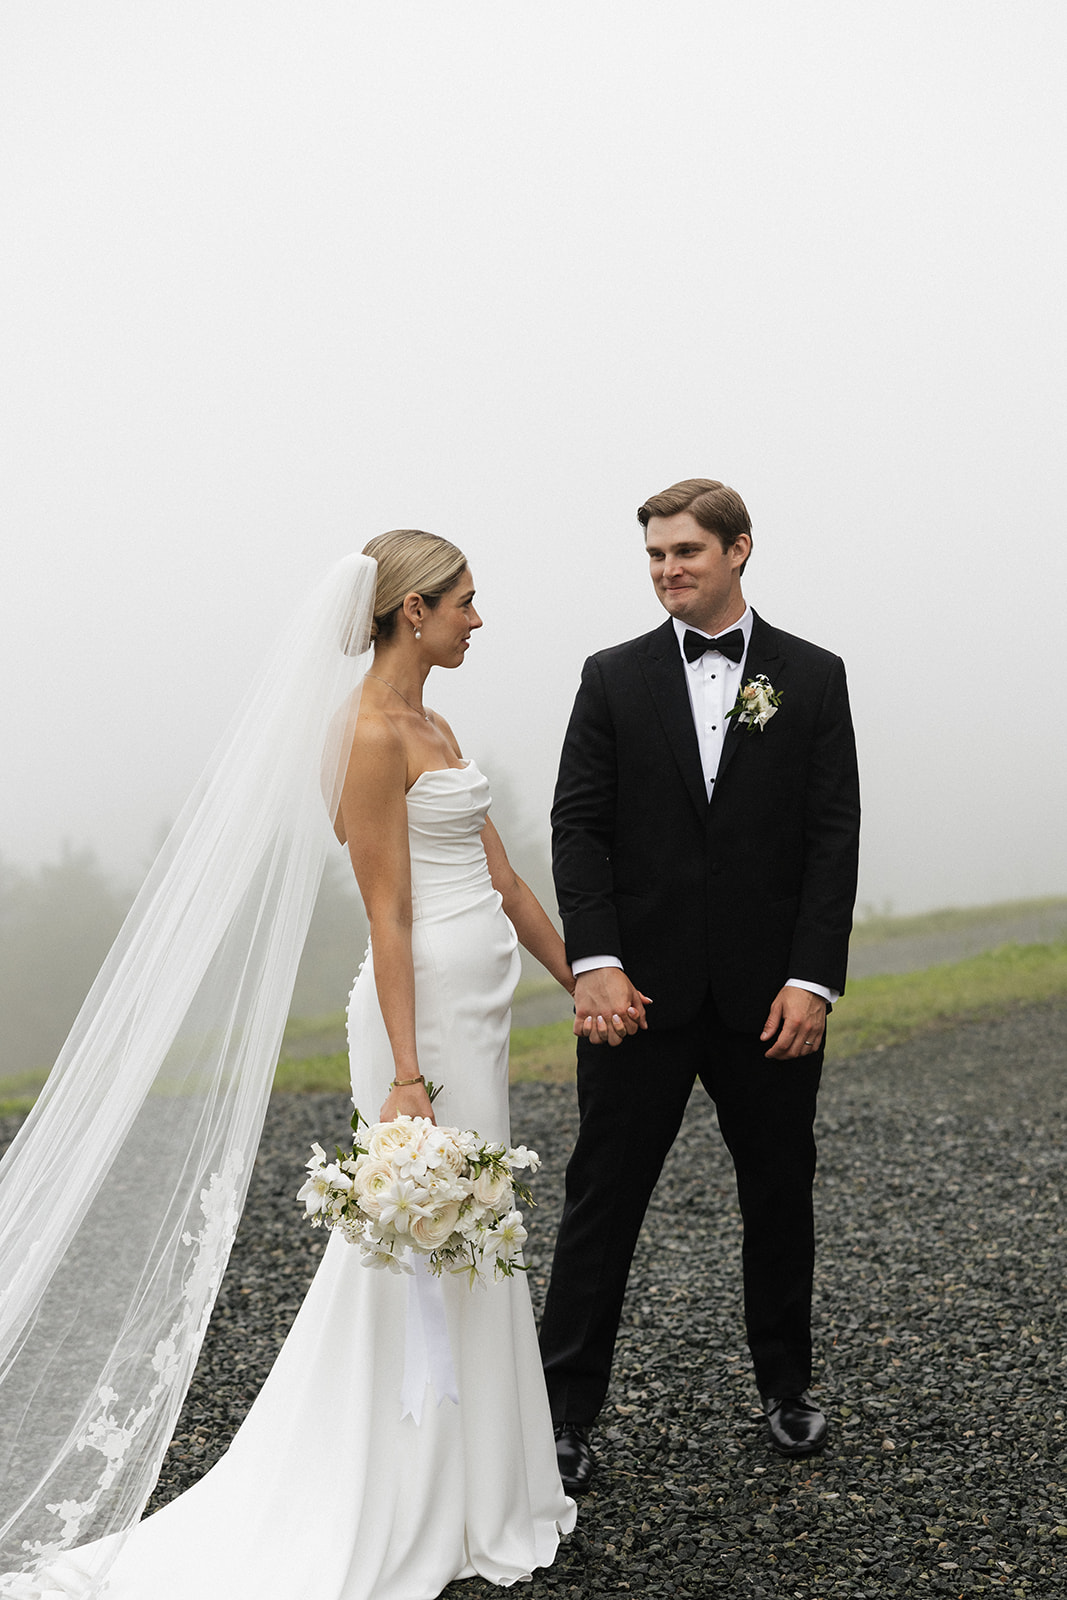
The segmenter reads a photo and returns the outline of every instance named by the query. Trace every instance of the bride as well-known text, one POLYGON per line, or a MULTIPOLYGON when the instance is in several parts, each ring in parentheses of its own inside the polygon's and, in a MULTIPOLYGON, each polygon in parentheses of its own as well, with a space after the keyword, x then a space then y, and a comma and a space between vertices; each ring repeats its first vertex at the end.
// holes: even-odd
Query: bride
POLYGON ((519 940, 569 989, 563 945, 537 900, 512 869, 489 816, 489 784, 421 696, 431 667, 458 667, 480 622, 466 557, 447 541, 419 531, 386 533, 332 573, 288 633, 141 894, 42 1096, 0 1169, 0 1404, 14 1421, 1 1427, 0 1596, 30 1600, 187 1600, 191 1594, 258 1600, 432 1600, 452 1579, 477 1575, 505 1586, 550 1563, 576 1512, 562 1489, 524 1274, 469 1288, 465 1277, 373 1271, 335 1234, 267 1382, 222 1460, 196 1485, 151 1517, 137 1523, 177 1417, 240 1211, 301 944, 325 852, 322 799, 351 858, 370 922, 371 945, 350 997, 348 1025, 354 1103, 366 1114, 427 1116, 509 1144, 506 1050, 519 940), (441 1086, 431 1108, 426 1080, 441 1086))

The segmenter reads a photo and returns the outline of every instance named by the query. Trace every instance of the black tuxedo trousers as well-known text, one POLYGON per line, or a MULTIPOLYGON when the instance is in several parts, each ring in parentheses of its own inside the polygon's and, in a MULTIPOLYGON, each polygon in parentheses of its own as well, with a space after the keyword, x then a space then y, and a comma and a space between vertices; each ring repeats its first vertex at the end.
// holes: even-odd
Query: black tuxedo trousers
MULTIPOLYGON (((769 1062, 759 1037, 727 1028, 709 997, 681 1028, 641 1032, 616 1047, 578 1042, 579 1135, 567 1172, 566 1198, 541 1331, 541 1349, 554 1422, 592 1423, 605 1399, 631 1259, 647 1206, 696 1080, 714 1100, 721 1133, 733 1159, 745 1232, 742 1255, 746 1331, 760 1393, 793 1396, 807 1388, 811 1377, 810 1311, 814 1260, 812 1188, 816 1157, 813 1126, 822 1059, 769 1062)), ((700 1222, 700 1230, 729 1225, 729 1215, 700 1222)))

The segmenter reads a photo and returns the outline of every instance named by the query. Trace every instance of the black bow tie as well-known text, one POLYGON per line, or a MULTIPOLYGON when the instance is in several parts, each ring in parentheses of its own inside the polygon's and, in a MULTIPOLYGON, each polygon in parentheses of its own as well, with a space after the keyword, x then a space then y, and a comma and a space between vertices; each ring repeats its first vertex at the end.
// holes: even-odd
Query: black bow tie
POLYGON ((740 662, 744 653, 744 635, 741 628, 737 628, 716 638, 710 639, 692 630, 686 630, 683 639, 683 650, 688 661, 693 662, 706 652, 710 650, 719 652, 736 664, 740 662))

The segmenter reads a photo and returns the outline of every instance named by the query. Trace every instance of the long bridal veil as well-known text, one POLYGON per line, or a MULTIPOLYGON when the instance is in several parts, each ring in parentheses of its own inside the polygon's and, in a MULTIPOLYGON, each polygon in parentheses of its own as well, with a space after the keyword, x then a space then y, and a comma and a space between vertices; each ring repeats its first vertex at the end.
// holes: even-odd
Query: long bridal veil
POLYGON ((132 1528, 150 1494, 187 1389, 244 1202, 300 954, 326 857, 369 643, 377 564, 359 555, 346 558, 323 580, 282 634, 151 871, 47 1081, 0 1170, 0 1595, 31 1597, 43 1593, 44 1571, 64 1550, 132 1528))

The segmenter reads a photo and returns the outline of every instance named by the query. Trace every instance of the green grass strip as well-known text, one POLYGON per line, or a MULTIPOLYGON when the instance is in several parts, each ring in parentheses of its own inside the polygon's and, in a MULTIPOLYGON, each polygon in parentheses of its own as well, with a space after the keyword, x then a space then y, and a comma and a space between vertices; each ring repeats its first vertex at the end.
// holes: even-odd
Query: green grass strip
MULTIPOLYGON (((921 1031, 949 1026, 967 1018, 1002 1013, 1015 1007, 1067 997, 1067 941, 1050 944, 1007 945, 956 963, 938 965, 916 972, 855 979, 835 1009, 830 1024, 827 1055, 832 1061, 903 1041, 921 1031)), ((344 1019, 340 1015, 291 1023, 286 1033, 286 1044, 273 1086, 280 1092, 349 1092, 347 1052, 335 1048, 344 1019), (328 1047, 314 1051, 317 1041, 328 1047)), ((574 1070, 574 1041, 570 1021, 512 1029, 510 1059, 511 1081, 569 1082, 574 1070)), ((28 1110, 44 1076, 29 1073, 0 1080, 0 1115, 28 1110)))
POLYGON ((21 1114, 29 1110, 45 1082, 48 1074, 42 1071, 28 1071, 0 1078, 0 1116, 12 1114, 21 1114))
MULTIPOLYGON (((907 916, 871 914, 855 922, 849 946, 853 951, 880 945, 893 940, 956 933, 976 928, 983 930, 991 923, 1006 923, 1023 919, 1048 923, 1067 922, 1067 899, 1060 897, 1012 901, 976 907, 951 907, 907 916)), ((1043 927, 1041 934, 1060 934, 1060 927, 1043 927)))
POLYGON ((827 1057, 837 1059, 905 1040, 920 1031, 947 1026, 970 1017, 1003 1013, 1013 1007, 1053 1000, 1067 995, 1067 942, 1049 944, 1008 944, 957 963, 933 966, 917 972, 874 976, 851 982, 830 1019, 827 1057))

